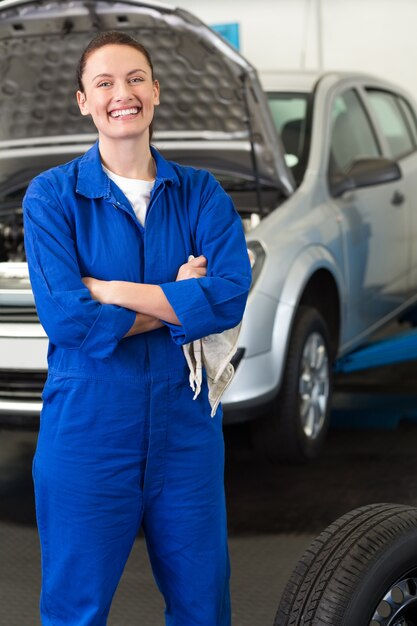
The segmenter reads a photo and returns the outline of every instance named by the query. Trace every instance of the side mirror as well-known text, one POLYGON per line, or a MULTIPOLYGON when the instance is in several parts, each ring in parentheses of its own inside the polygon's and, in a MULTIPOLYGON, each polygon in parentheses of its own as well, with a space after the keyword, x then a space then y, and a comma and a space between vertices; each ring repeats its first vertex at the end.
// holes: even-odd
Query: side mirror
POLYGON ((337 174, 330 177, 330 189, 332 196, 337 197, 348 191, 355 189, 392 182, 401 179, 401 171, 397 162, 381 157, 379 158, 364 158, 356 159, 345 173, 344 175, 337 174))

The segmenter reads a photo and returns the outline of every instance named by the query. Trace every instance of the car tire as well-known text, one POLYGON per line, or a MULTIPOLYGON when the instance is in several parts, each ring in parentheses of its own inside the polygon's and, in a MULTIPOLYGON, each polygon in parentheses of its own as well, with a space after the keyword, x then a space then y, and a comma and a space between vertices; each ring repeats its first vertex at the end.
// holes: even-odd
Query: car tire
POLYGON ((295 318, 288 348, 281 388, 268 413, 253 422, 253 438, 255 447, 261 455, 273 462, 288 461, 298 463, 312 460, 320 454, 327 432, 330 416, 330 408, 333 384, 331 343, 328 328, 322 316, 314 307, 300 306, 295 318), (312 368, 308 361, 312 355, 315 361, 312 368))
POLYGON ((284 591, 273 626, 417 626, 417 508, 393 504, 372 504, 347 513, 331 525, 314 540, 296 566, 284 591))

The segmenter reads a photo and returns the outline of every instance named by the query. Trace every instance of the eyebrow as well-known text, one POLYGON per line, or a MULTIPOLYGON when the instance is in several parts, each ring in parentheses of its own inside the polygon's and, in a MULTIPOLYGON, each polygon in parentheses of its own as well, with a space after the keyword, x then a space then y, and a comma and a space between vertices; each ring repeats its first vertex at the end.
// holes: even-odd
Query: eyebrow
MULTIPOLYGON (((146 70, 140 68, 136 68, 136 69, 131 70, 127 73, 127 77, 128 76, 141 72, 145 74, 147 73, 146 70)), ((97 78, 101 78, 105 77, 110 78, 114 75, 112 75, 108 73, 100 73, 93 78, 91 82, 94 82, 97 78)))

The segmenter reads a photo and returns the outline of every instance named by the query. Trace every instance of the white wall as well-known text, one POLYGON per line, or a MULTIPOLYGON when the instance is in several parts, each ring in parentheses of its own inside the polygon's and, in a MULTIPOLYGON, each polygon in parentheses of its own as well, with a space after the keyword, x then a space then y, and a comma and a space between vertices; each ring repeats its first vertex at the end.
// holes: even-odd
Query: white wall
POLYGON ((304 69, 319 69, 321 63, 323 69, 357 70, 372 73, 393 81, 409 90, 417 101, 417 0, 250 0, 180 0, 176 3, 165 0, 166 4, 179 6, 195 14, 208 23, 238 22, 240 26, 241 53, 261 71, 304 69), (321 48, 318 43, 317 17, 321 3, 321 48))

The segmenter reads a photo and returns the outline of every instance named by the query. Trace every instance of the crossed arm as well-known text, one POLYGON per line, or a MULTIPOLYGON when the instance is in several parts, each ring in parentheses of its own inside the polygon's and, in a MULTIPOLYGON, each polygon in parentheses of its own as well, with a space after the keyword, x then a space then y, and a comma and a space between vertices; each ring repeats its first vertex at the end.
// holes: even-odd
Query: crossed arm
MULTIPOLYGON (((102 281, 88 276, 82 279, 89 290, 93 299, 97 300, 103 304, 111 304, 121 306, 136 311, 137 315, 133 325, 126 334, 125 337, 150 331, 162 327, 164 322, 181 325, 173 309, 160 286, 122 281, 102 281)), ((204 256, 199 256, 182 265, 179 269, 176 281, 202 277, 206 275, 207 261, 204 256)))

